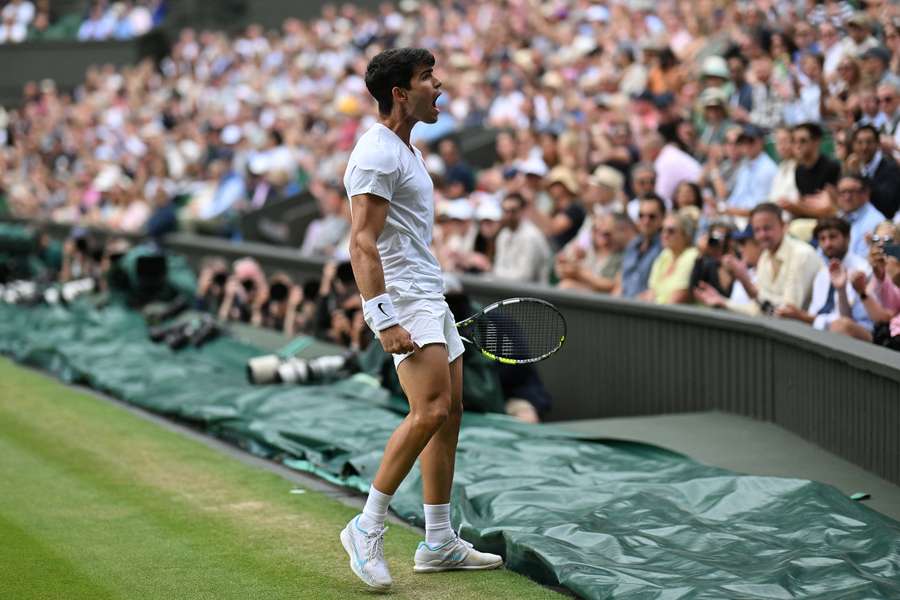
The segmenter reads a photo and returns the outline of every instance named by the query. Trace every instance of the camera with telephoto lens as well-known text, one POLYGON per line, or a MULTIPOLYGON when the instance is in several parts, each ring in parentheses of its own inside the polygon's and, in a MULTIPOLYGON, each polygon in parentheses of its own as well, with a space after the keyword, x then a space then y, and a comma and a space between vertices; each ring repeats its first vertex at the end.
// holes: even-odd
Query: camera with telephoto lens
POLYGON ((342 375, 352 374, 360 370, 356 355, 352 350, 340 355, 332 355, 308 359, 293 357, 286 359, 274 354, 256 357, 248 361, 246 369, 248 381, 254 384, 287 383, 294 384, 317 383, 330 381, 336 379, 342 375))
POLYGON ((281 282, 276 282, 271 285, 269 295, 271 300, 275 302, 282 302, 286 300, 288 296, 289 292, 288 286, 281 282))
POLYGON ((216 321, 212 316, 204 314, 197 317, 176 323, 157 326, 149 329, 149 338, 156 343, 164 343, 174 350, 179 350, 187 346, 200 347, 221 333, 221 329, 216 321))

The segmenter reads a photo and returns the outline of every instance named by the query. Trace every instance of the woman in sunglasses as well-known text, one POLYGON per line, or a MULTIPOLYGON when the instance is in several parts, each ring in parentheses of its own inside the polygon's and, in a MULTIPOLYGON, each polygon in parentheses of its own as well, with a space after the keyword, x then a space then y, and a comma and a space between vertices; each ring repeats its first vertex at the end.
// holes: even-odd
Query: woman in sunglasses
POLYGON ((668 214, 663 223, 661 238, 664 249, 652 266, 648 290, 642 294, 642 299, 660 304, 681 304, 690 303, 692 299, 690 291, 690 277, 695 263, 699 257, 699 250, 693 245, 696 225, 692 217, 684 212, 668 214))

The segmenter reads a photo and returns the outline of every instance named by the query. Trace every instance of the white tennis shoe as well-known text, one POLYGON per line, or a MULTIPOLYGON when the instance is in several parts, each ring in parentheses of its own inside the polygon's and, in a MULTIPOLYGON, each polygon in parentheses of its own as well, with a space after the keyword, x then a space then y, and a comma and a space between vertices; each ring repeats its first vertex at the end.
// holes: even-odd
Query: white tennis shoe
POLYGON ((374 529, 369 531, 363 530, 358 523, 360 515, 351 520, 341 532, 340 537, 342 544, 349 556, 351 571, 369 587, 379 590, 388 590, 393 583, 384 556, 384 534, 388 528, 374 529))
POLYGON ((474 549, 473 545, 459 537, 458 531, 454 536, 440 546, 432 547, 424 542, 420 542, 417 548, 414 559, 414 571, 418 573, 424 573, 454 570, 482 570, 495 569, 503 565, 502 557, 494 554, 481 552, 474 549))

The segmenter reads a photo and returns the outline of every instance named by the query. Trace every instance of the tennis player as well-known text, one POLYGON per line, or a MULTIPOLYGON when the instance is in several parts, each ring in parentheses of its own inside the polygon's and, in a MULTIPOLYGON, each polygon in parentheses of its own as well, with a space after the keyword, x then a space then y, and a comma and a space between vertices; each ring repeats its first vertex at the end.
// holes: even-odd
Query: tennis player
POLYGON ((393 584, 383 553, 385 522, 391 498, 416 461, 420 459, 427 538, 419 544, 414 557, 414 572, 432 572, 461 569, 493 569, 502 565, 502 557, 477 551, 451 528, 450 497, 462 408, 462 363, 463 345, 444 297, 441 269, 430 248, 434 218, 433 184, 420 152, 410 144, 410 133, 416 122, 436 123, 441 84, 434 74, 435 57, 425 49, 402 48, 384 51, 373 58, 366 69, 365 84, 378 105, 379 121, 360 137, 350 157, 344 178, 352 215, 350 252, 353 271, 361 294, 365 319, 388 353, 392 354, 401 384, 409 402, 410 412, 390 437, 362 513, 351 520, 340 534, 354 573, 370 587, 385 590, 393 584))

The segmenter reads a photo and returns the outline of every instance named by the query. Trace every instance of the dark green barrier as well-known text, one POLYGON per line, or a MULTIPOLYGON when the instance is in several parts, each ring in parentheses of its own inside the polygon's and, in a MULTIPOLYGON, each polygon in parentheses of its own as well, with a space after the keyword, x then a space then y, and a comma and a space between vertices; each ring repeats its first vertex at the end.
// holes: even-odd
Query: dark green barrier
MULTIPOLYGON (((900 592, 900 524, 844 497, 836 488, 805 480, 741 476, 644 445, 587 443, 551 427, 520 424, 502 416, 467 414, 461 431, 452 520, 479 548, 503 552, 509 567, 546 582, 559 582, 585 598, 899 598, 900 592)), ((0 304, 0 350, 20 361, 51 370, 68 381, 78 381, 145 408, 194 423, 253 452, 363 491, 368 487, 386 440, 404 416, 386 408, 390 399, 384 390, 364 375, 327 386, 289 387, 252 387, 244 381, 243 363, 261 350, 226 337, 178 354, 149 342, 139 315, 115 306, 99 312, 86 306, 25 308, 0 304)), ((420 478, 415 471, 398 491, 392 508, 403 517, 422 524, 420 478)))

